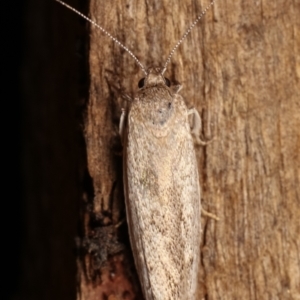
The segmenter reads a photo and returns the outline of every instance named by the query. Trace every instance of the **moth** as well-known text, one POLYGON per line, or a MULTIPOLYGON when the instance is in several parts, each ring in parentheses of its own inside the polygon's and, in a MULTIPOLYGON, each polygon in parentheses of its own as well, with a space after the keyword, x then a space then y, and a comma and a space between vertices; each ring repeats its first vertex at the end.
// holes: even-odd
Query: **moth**
POLYGON ((60 0, 56 0, 81 16, 98 28, 129 53, 140 66, 146 77, 139 82, 139 87, 127 110, 122 112, 119 129, 123 142, 124 185, 127 217, 131 244, 135 262, 144 295, 146 300, 191 300, 196 299, 197 279, 200 255, 201 211, 199 178, 194 144, 194 140, 201 144, 206 144, 200 140, 201 120, 198 112, 194 109, 188 109, 183 98, 179 95, 180 85, 171 86, 169 81, 163 75, 170 60, 175 51, 199 20, 214 3, 213 0, 189 28, 173 49, 163 67, 153 67, 146 69, 132 52, 104 29, 93 21, 60 0), (189 115, 194 115, 192 125, 189 120, 189 115))

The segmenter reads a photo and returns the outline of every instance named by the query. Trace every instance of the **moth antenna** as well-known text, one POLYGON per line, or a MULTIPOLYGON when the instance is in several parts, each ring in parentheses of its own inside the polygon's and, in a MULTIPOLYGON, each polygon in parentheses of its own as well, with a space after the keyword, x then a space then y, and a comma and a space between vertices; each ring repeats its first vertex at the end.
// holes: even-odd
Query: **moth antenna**
POLYGON ((137 63, 141 68, 143 72, 147 75, 146 69, 145 68, 135 55, 124 45, 107 31, 102 27, 99 25, 94 21, 75 9, 64 2, 60 0, 54 0, 61 4, 77 14, 86 20, 99 29, 117 44, 131 55, 131 56, 137 63))
POLYGON ((214 0, 210 2, 210 3, 201 13, 197 18, 190 26, 186 31, 181 38, 174 47, 169 54, 162 71, 162 75, 165 72, 166 68, 170 61, 173 55, 176 50, 186 38, 194 27, 206 13, 209 8, 214 5, 215 1, 216 0, 214 0))

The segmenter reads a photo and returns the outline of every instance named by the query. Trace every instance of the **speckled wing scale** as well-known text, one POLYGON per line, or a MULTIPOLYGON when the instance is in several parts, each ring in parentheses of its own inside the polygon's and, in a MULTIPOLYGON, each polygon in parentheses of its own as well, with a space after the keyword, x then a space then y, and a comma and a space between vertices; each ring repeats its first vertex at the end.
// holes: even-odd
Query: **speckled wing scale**
POLYGON ((129 224, 130 237, 135 260, 146 299, 195 299, 200 247, 200 191, 196 157, 188 117, 188 110, 182 97, 166 85, 160 69, 152 67, 149 71, 145 81, 145 85, 137 94, 130 106, 127 121, 127 127, 124 132, 124 174, 126 198, 127 219, 129 224))
POLYGON ((138 273, 146 300, 196 300, 197 280, 200 252, 200 213, 201 209, 199 180, 196 157, 192 135, 196 135, 196 139, 199 144, 204 144, 199 138, 201 121, 198 113, 194 110, 188 110, 183 99, 179 94, 179 86, 169 87, 169 81, 164 78, 163 74, 175 51, 209 8, 214 4, 213 0, 190 26, 171 51, 162 69, 154 67, 147 70, 130 50, 99 25, 62 1, 56 0, 84 18, 99 29, 121 47, 126 50, 139 65, 146 76, 130 105, 128 111, 123 110, 120 122, 120 127, 124 148, 124 182, 126 202, 126 208, 131 244, 138 273), (188 116, 191 112, 195 114, 195 126, 191 131, 188 116))

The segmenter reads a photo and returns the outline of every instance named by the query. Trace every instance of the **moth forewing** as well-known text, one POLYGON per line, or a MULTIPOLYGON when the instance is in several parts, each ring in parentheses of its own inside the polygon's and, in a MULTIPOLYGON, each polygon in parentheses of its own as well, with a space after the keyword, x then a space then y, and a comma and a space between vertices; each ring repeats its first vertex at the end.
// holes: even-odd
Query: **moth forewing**
POLYGON ((188 110, 181 96, 171 91, 160 78, 161 74, 150 68, 145 87, 139 91, 129 108, 124 148, 126 209, 131 242, 133 246, 134 256, 140 279, 146 299, 191 299, 195 299, 200 250, 200 189, 196 158, 188 117, 188 110))

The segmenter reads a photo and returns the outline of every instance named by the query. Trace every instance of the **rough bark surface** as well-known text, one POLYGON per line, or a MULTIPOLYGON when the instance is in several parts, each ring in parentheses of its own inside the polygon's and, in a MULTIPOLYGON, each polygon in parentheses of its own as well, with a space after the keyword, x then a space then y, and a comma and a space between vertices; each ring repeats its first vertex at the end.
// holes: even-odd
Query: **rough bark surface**
MULTIPOLYGON (((216 135, 216 140, 206 147, 197 149, 203 197, 202 202, 205 209, 221 218, 218 222, 206 217, 202 218, 203 237, 201 248, 201 270, 199 276, 199 299, 300 299, 300 189, 300 157, 299 153, 300 143, 300 92, 299 85, 300 69, 299 60, 300 44, 299 23, 300 5, 298 1, 257 2, 248 0, 217 1, 176 52, 165 74, 172 81, 179 81, 183 86, 182 94, 189 106, 195 106, 201 114, 203 121, 203 136, 208 139, 216 135)), ((89 61, 90 65, 90 94, 85 125, 85 132, 87 148, 88 170, 92 180, 94 193, 92 212, 101 226, 117 224, 124 214, 121 179, 121 161, 114 152, 118 141, 117 127, 122 105, 121 97, 122 91, 132 96, 143 74, 133 59, 123 50, 91 25, 89 61)), ((91 0, 89 9, 91 17, 129 48, 146 67, 164 64, 168 54, 189 25, 209 2, 189 0, 111 1, 91 0)), ((107 275, 110 280, 94 281, 86 277, 86 272, 90 265, 79 261, 79 286, 78 299, 134 299, 135 288, 130 287, 130 278, 125 266, 125 274, 118 273, 116 268, 107 275), (114 283, 113 275, 126 284, 118 291, 107 287, 114 283)), ((119 261, 124 261, 118 256, 113 256, 119 261)), ((99 271, 105 277, 105 271, 99 271)))

